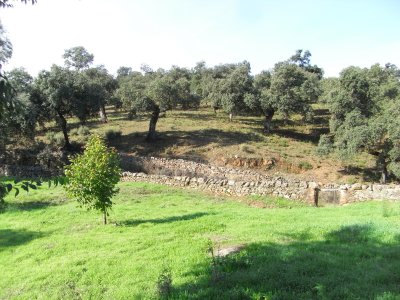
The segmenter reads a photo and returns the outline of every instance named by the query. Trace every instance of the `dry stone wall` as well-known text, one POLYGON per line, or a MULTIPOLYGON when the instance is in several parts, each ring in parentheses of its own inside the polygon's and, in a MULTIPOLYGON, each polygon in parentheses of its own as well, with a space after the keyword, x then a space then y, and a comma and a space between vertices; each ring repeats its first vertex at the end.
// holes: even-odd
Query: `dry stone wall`
POLYGON ((270 176, 249 170, 245 170, 214 166, 197 162, 178 159, 170 159, 150 157, 140 157, 123 155, 122 160, 126 170, 123 174, 123 181, 146 181, 174 186, 185 186, 228 195, 269 195, 278 196, 290 199, 322 204, 330 203, 337 204, 343 204, 351 202, 376 199, 400 200, 400 185, 362 184, 343 185, 335 184, 323 184, 278 176, 270 176))
MULTIPOLYGON (((272 195, 300 201, 305 201, 311 204, 324 204, 328 203, 339 204, 375 199, 400 200, 400 185, 362 184, 327 184, 323 185, 312 181, 304 181, 289 177, 265 175, 254 171, 214 166, 207 164, 179 159, 172 159, 132 156, 121 153, 122 164, 124 171, 122 175, 122 181, 144 181, 180 187, 188 187, 220 194, 244 196, 245 195, 272 195)), ((51 171, 35 166, 30 167, 3 165, 0 169, 0 176, 39 177, 45 177, 59 175, 59 171, 51 171)))
POLYGON ((61 175, 61 171, 59 170, 51 170, 45 169, 39 166, 30 166, 8 165, 0 165, 0 176, 20 177, 25 178, 36 178, 56 176, 61 175))

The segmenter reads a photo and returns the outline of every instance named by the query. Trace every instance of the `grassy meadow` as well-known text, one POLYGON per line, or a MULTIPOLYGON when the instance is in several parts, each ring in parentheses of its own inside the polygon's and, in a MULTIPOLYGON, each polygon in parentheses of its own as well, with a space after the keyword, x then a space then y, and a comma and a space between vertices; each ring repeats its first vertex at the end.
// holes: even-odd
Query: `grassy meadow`
POLYGON ((110 216, 110 224, 102 225, 101 214, 77 207, 77 203, 66 199, 62 188, 42 187, 38 190, 7 197, 8 209, 0 215, 0 264, 1 268, 0 299, 157 299, 161 298, 178 299, 400 299, 400 202, 373 201, 348 205, 316 208, 285 200, 259 197, 245 198, 227 198, 146 183, 120 183, 120 193, 115 198, 115 204, 110 216), (240 252, 224 257, 212 257, 209 253, 235 245, 245 246, 240 252), (267 208, 261 208, 253 202, 263 202, 267 208))

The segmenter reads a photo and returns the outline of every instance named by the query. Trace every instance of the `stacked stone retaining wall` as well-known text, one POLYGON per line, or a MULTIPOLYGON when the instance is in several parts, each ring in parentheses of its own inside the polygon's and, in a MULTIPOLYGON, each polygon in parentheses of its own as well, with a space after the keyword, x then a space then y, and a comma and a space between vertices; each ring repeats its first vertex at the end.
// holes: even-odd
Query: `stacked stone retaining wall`
MULTIPOLYGON (((400 185, 362 184, 321 184, 316 182, 300 180, 289 177, 267 175, 250 170, 246 170, 222 167, 187 160, 132 156, 121 154, 122 164, 124 171, 122 175, 122 181, 143 181, 175 186, 189 187, 200 190, 206 190, 214 193, 240 196, 249 195, 269 195, 313 203, 324 204, 328 203, 339 204, 375 199, 400 200, 400 185)), ((60 171, 50 171, 37 166, 31 167, 5 165, 0 167, 0 176, 39 177, 45 177, 59 175, 60 171)))
POLYGON ((331 203, 336 204, 343 204, 358 201, 377 199, 400 200, 400 185, 393 184, 389 185, 373 184, 337 184, 333 183, 325 184, 310 181, 306 181, 280 176, 270 176, 253 171, 214 166, 197 162, 178 159, 170 159, 150 157, 141 157, 122 155, 123 164, 129 171, 123 173, 123 181, 146 181, 174 186, 185 186, 224 194, 241 196, 246 195, 270 195, 315 203, 317 200, 319 204, 331 203))

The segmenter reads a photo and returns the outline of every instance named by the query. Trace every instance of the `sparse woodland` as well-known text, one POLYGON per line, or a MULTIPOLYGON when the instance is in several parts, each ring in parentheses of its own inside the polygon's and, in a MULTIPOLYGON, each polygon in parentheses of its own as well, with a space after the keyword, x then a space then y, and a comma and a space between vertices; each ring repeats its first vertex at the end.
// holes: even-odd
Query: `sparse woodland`
MULTIPOLYGON (((279 161, 281 166, 290 166, 276 169, 287 173, 314 163, 321 168, 325 161, 332 162, 335 173, 342 169, 349 174, 354 173, 361 175, 354 180, 375 180, 384 183, 390 180, 396 180, 400 177, 399 128, 400 86, 400 72, 397 66, 389 63, 383 66, 377 64, 365 69, 351 66, 343 70, 338 78, 324 78, 322 66, 312 65, 310 51, 299 50, 285 61, 277 62, 273 68, 252 75, 250 63, 246 61, 209 67, 202 61, 191 69, 173 66, 169 70, 159 69, 155 70, 144 64, 139 72, 127 67, 120 67, 115 77, 103 66, 92 66, 94 56, 81 46, 65 50, 63 57, 66 63, 62 66, 53 65, 49 70, 43 70, 35 77, 20 68, 1 73, 0 146, 2 150, 0 159, 4 163, 11 161, 37 163, 45 163, 49 166, 59 166, 60 150, 65 153, 79 151, 90 133, 90 128, 96 127, 114 140, 113 145, 119 150, 146 149, 135 153, 162 155, 178 157, 184 152, 183 158, 191 156, 213 162, 229 159, 238 150, 228 149, 224 157, 203 155, 204 148, 190 149, 184 146, 199 144, 212 150, 213 146, 218 147, 216 140, 224 140, 224 144, 235 145, 247 156, 263 158, 267 156, 279 161), (304 144, 289 154, 279 150, 275 156, 272 142, 278 138, 278 144, 288 147, 297 141, 304 144), (184 132, 165 131, 164 127, 181 128, 184 132), (301 160, 305 153, 313 161, 301 160), (254 143, 256 150, 252 150, 251 139, 259 141, 254 143), (362 163, 347 164, 349 160, 362 163), (26 157, 36 157, 36 161, 30 160, 26 157), (288 155, 300 159, 288 159, 288 155), (121 126, 130 129, 121 131, 121 126)), ((12 44, 3 33, 2 62, 6 62, 12 55, 12 44)))

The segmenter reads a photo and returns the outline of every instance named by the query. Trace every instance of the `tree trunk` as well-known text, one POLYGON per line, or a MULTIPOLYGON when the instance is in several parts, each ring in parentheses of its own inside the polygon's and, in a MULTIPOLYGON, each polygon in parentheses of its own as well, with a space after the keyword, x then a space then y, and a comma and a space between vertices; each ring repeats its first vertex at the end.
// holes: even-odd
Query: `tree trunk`
POLYGON ((106 211, 103 211, 103 217, 104 225, 108 224, 107 223, 107 215, 106 211))
POLYGON ((264 112, 265 117, 264 124, 264 132, 265 134, 269 134, 271 131, 271 125, 272 119, 274 115, 275 111, 271 109, 269 109, 264 112))
POLYGON ((233 118, 233 113, 230 113, 229 116, 229 121, 232 122, 233 118))
POLYGON ((147 141, 154 141, 156 138, 156 125, 159 117, 160 111, 160 109, 158 105, 155 105, 150 119, 149 128, 148 134, 146 138, 147 141))
POLYGON ((99 113, 100 121, 104 123, 107 123, 108 121, 106 112, 104 103, 101 103, 100 106, 99 113))
POLYGON ((69 140, 67 126, 67 122, 65 118, 61 112, 57 111, 57 113, 59 117, 59 123, 61 127, 64 137, 65 143, 64 148, 68 150, 71 149, 71 145, 69 140))
POLYGON ((382 184, 386 184, 388 175, 388 172, 386 163, 383 163, 382 166, 381 172, 381 176, 380 183, 382 184))

